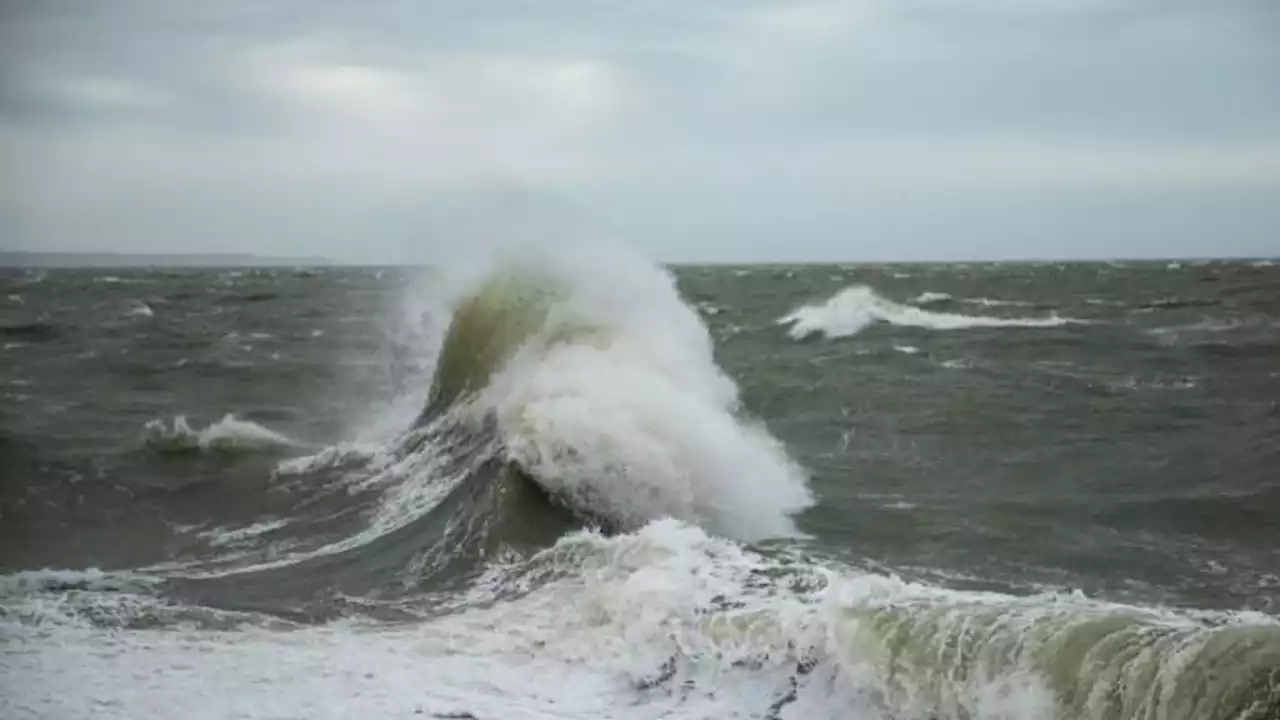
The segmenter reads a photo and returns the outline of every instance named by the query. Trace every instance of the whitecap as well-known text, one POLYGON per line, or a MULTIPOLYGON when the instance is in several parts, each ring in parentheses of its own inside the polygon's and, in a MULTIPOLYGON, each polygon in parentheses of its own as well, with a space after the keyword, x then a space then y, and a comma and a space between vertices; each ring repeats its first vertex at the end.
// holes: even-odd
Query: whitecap
POLYGON ((298 448, 307 447, 307 443, 296 440, 251 421, 238 419, 231 413, 202 429, 193 429, 184 416, 177 416, 167 423, 162 420, 153 420, 144 425, 144 437, 146 445, 156 451, 168 453, 219 451, 223 452, 256 450, 274 448, 298 448))
POLYGON ((823 334, 830 339, 851 336, 871 325, 882 322, 893 325, 938 330, 953 330, 973 328, 1030 327, 1040 328, 1061 326, 1085 321, 1055 316, 1032 318, 1022 317, 1008 318, 933 312, 894 302, 878 294, 870 286, 854 285, 839 292, 823 303, 803 306, 780 318, 778 324, 792 326, 789 333, 794 339, 801 339, 813 334, 823 334))

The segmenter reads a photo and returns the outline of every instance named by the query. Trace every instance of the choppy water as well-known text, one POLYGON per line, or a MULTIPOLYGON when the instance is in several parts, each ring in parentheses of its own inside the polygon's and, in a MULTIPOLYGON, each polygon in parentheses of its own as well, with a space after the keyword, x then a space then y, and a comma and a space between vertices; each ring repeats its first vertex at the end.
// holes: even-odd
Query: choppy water
POLYGON ((214 718, 472 716, 479 718, 1275 718, 1280 700, 1280 270, 1266 262, 1092 264, 685 267, 666 273, 629 257, 554 259, 516 269, 5 270, 0 295, 0 712, 3 717, 214 718))

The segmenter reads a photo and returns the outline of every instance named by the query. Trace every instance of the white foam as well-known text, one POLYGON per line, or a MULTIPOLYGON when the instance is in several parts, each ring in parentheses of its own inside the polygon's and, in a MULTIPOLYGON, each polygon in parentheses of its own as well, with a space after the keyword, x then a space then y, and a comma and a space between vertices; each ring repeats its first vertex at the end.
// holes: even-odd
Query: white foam
POLYGON ((1145 379, 1134 376, 1131 376, 1119 382, 1109 383, 1109 387, 1120 390, 1187 390, 1196 388, 1198 384, 1195 379, 1187 377, 1177 378, 1167 378, 1145 379))
POLYGON ((325 468, 354 464, 373 463, 384 451, 384 446, 373 443, 340 443, 324 448, 314 454, 280 461, 273 473, 274 478, 307 475, 325 468))
POLYGON ((0 616, 0 636, 10 629, 46 629, 54 627, 89 627, 91 618, 105 624, 115 622, 122 624, 143 609, 166 603, 148 595, 147 590, 159 580, 136 572, 107 572, 94 568, 76 570, 47 568, 19 572, 0 576, 0 602, 4 603, 0 616))
MULTIPOLYGON (((200 718, 309 718, 394 717, 467 712, 478 718, 692 718, 762 715, 785 691, 799 651, 791 642, 823 644, 816 597, 766 585, 744 592, 753 573, 769 567, 732 545, 675 522, 659 522, 636 534, 607 539, 586 532, 567 538, 522 568, 554 574, 556 578, 521 598, 414 625, 333 624, 283 632, 249 628, 235 633, 178 629, 155 632, 63 628, 53 637, 26 626, 7 628, 15 651, 4 658, 14 691, 0 700, 7 717, 200 718), (673 677, 652 691, 637 688, 669 663, 673 677), (707 615, 725 598, 742 599, 743 604, 707 615), (755 667, 735 667, 738 660, 755 660, 755 667)), ((793 707, 810 718, 853 709, 857 718, 879 718, 871 707, 864 713, 839 691, 845 683, 811 682, 801 688, 793 707)))
POLYGON ((1152 335, 1160 336, 1177 335, 1183 333, 1207 333, 1230 332, 1241 328, 1246 325, 1239 320, 1231 319, 1225 320, 1205 319, 1193 324, 1154 328, 1148 331, 1152 335))
POLYGON ((985 307, 1030 307, 1034 304, 1028 301, 1016 300, 993 299, 991 298, 980 297, 978 298, 965 298, 960 301, 964 303, 978 305, 985 307))
MULTIPOLYGON (((1144 676, 1140 664, 1119 680, 1102 669, 1080 687, 1106 690, 1120 681, 1139 681, 1128 693, 1168 692, 1210 637, 1192 616, 1092 601, 1079 594, 1043 594, 1019 598, 995 593, 953 591, 881 575, 840 572, 792 558, 769 559, 679 522, 664 520, 632 533, 608 538, 587 532, 573 534, 528 561, 493 567, 483 585, 527 588, 521 596, 413 624, 342 622, 284 631, 250 627, 237 632, 168 628, 165 632, 19 625, 7 627, 4 664, 11 691, 0 698, 5 717, 206 718, 344 718, 469 713, 478 718, 645 718, 770 717, 769 709, 794 686, 794 701, 782 708, 782 718, 970 717, 976 720, 1031 720, 1056 717, 1056 700, 1037 668, 1056 659, 1054 634, 1110 617, 1171 629, 1170 664, 1160 675, 1144 676), (811 672, 798 673, 799 661, 811 663, 811 672)), ((1273 631, 1278 623, 1267 616, 1210 614, 1205 621, 1273 631)), ((1078 697, 1088 718, 1110 717, 1106 693, 1078 697)))
POLYGON ((986 307, 1031 307, 1033 303, 1021 300, 1009 300, 980 297, 976 298, 961 298, 957 299, 950 293, 941 292, 925 291, 910 301, 914 305, 924 305, 952 301, 986 307))
POLYGON ((127 315, 131 317, 138 317, 149 318, 154 316, 154 311, 150 305, 144 302, 138 301, 134 305, 128 312, 127 315))
MULTIPOLYGON (((260 572, 296 564, 314 558, 339 554, 368 544, 413 522, 434 508, 440 500, 492 455, 492 451, 481 448, 467 454, 471 461, 453 469, 452 475, 441 471, 450 456, 447 448, 426 443, 417 451, 401 457, 388 453, 378 453, 369 458, 366 472, 338 479, 349 492, 380 490, 381 496, 359 531, 317 547, 303 549, 275 548, 267 560, 245 564, 243 554, 233 554, 209 561, 172 567, 180 576, 190 578, 211 578, 260 572)), ((277 476, 293 472, 303 472, 360 455, 345 455, 336 447, 292 463, 286 462, 276 469, 277 476)), ((262 533, 275 529, 268 526, 262 533)))
POLYGON ((883 322, 898 326, 914 327, 935 330, 953 330, 973 328, 1034 327, 1054 327, 1083 321, 1053 315, 1041 318, 1006 318, 933 312, 894 302, 877 294, 873 288, 863 285, 854 285, 837 293, 824 303, 803 306, 777 320, 780 325, 792 325, 789 333, 795 340, 821 333, 830 339, 854 335, 872 324, 883 322))
POLYGON ((108 573, 96 568, 80 569, 57 569, 47 568, 38 570, 27 570, 0 576, 0 597, 12 596, 68 587, 93 590, 117 590, 151 581, 140 576, 118 573, 108 573))
POLYGON ((197 533, 199 537, 206 539, 211 547, 219 547, 241 545, 254 540, 259 537, 273 532, 286 526, 291 522, 286 519, 274 519, 261 521, 246 526, 236 527, 218 527, 197 533))
POLYGON ((144 427, 145 438, 147 445, 163 452, 216 451, 249 450, 282 447, 302 448, 308 445, 250 421, 242 420, 229 413, 218 421, 198 430, 191 428, 185 416, 174 417, 168 425, 162 420, 149 421, 144 427))
POLYGON ((496 417, 505 452, 547 489, 588 510, 630 526, 661 517, 676 517, 743 540, 796 533, 790 515, 812 504, 805 474, 764 428, 737 416, 738 388, 714 363, 712 339, 696 311, 680 300, 671 275, 622 249, 605 250, 598 246, 552 257, 536 255, 522 261, 541 264, 569 294, 551 313, 547 334, 586 323, 605 331, 572 343, 526 345, 480 395, 475 409, 496 417))

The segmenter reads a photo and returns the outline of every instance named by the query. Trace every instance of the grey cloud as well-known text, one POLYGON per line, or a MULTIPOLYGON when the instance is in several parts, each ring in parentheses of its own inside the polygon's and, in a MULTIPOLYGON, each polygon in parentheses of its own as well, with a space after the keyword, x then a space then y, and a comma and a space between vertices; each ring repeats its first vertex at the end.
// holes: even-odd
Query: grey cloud
POLYGON ((766 125, 764 131, 843 136, 851 133, 980 136, 1064 137, 1158 143, 1166 139, 1234 143, 1274 140, 1280 111, 1280 93, 1275 92, 1280 72, 1280 48, 1245 18, 1229 11, 1159 12, 1129 7, 1101 11, 996 13, 967 11, 952 4, 945 9, 917 8, 887 17, 876 26, 809 60, 808 71, 784 88, 786 101, 744 108, 739 121, 766 125))
POLYGON ((157 0, 9 4, 0 23, 0 152, 12 160, 0 175, 0 243, 30 247, 252 249, 396 260, 429 260, 458 246, 518 234, 607 232, 632 238, 662 257, 750 259, 869 257, 896 251, 916 258, 1064 254, 1254 253, 1270 251, 1280 219, 1264 197, 1280 188, 1280 12, 1265 0, 1024 0, 905 0, 889 3, 652 0, 622 4, 574 0, 550 3, 373 2, 174 3, 157 0))

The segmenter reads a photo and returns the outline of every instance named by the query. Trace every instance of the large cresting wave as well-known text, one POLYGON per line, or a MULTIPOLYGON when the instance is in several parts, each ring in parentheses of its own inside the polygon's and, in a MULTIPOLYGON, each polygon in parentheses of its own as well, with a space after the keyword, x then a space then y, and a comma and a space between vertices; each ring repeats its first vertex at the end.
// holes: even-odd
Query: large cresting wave
POLYGON ((472 288, 460 294, 441 345, 421 423, 428 424, 449 416, 469 433, 494 435, 503 460, 532 480, 552 499, 618 530, 633 529, 650 520, 669 516, 742 541, 796 534, 792 516, 812 503, 804 472, 765 428, 742 412, 735 383, 715 365, 713 342, 699 315, 680 299, 672 276, 657 267, 618 255, 623 251, 582 248, 571 255, 522 251, 505 254, 486 269, 472 288))
MULTIPOLYGON (((681 300, 671 274, 615 249, 581 248, 571 255, 514 249, 482 265, 430 276, 444 285, 427 291, 441 301, 429 323, 438 330, 416 350, 435 359, 420 388, 421 408, 416 417, 403 418, 401 431, 373 444, 341 445, 279 464, 273 481, 278 492, 292 492, 306 515, 290 519, 274 514, 205 530, 211 538, 229 538, 196 562, 155 567, 194 586, 189 595, 238 608, 269 608, 278 597, 305 597, 308 613, 330 612, 325 595, 335 590, 350 597, 375 590, 385 598, 455 587, 482 570, 491 558, 510 550, 537 551, 583 524, 616 533, 634 531, 655 520, 670 518, 740 542, 799 536, 794 517, 813 503, 806 474, 768 430, 740 407, 737 385, 716 365, 712 340, 699 315, 681 300), (245 550, 240 538, 252 538, 260 551, 245 550)), ((204 436, 186 432, 162 434, 185 440, 204 436)))

